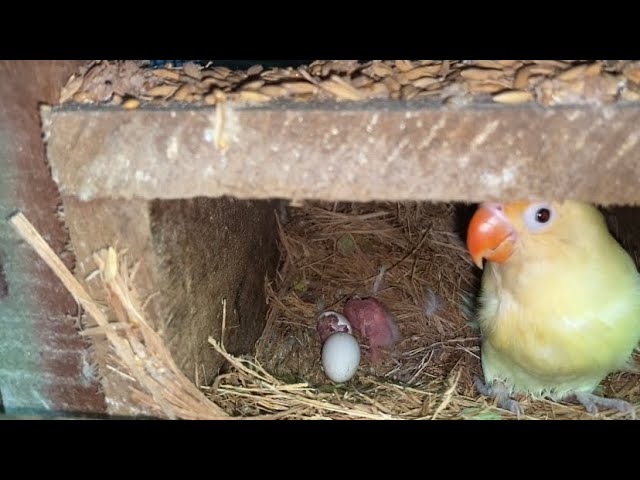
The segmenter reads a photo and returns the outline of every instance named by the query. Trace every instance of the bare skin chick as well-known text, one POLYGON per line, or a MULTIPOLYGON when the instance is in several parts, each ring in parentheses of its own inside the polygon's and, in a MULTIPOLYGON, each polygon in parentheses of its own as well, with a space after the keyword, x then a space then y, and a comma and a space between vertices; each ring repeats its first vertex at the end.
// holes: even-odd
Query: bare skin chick
POLYGON ((391 348, 399 339, 400 335, 399 330, 393 317, 377 299, 370 297, 362 299, 358 297, 353 297, 344 305, 344 313, 354 329, 358 331, 363 339, 368 343, 370 350, 368 356, 372 362, 376 362, 380 357, 381 350, 391 348))

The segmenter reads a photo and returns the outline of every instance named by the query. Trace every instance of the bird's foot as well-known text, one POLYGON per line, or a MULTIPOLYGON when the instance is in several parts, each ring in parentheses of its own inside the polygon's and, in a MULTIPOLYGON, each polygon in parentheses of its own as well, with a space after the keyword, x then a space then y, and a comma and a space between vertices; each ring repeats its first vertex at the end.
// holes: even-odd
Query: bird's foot
POLYGON ((508 410, 517 415, 521 415, 523 412, 522 408, 517 401, 513 400, 509 395, 509 391, 505 385, 501 382, 495 381, 490 387, 477 376, 474 376, 474 385, 480 394, 489 397, 494 398, 497 402, 498 407, 508 410))
POLYGON ((581 392, 575 392, 565 396, 565 400, 570 402, 582 404, 588 412, 594 415, 598 414, 598 407, 609 409, 617 410, 623 413, 627 413, 631 415, 634 420, 636 417, 635 408, 631 403, 618 399, 616 399, 601 397, 591 393, 581 392))

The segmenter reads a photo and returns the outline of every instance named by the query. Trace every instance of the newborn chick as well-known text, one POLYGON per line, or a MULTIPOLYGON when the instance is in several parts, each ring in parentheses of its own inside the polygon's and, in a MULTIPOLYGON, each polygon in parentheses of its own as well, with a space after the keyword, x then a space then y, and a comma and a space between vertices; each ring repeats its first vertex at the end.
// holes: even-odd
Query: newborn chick
POLYGON ((336 332, 341 332, 352 333, 351 325, 345 316, 334 311, 324 311, 319 314, 318 317, 316 328, 320 338, 322 345, 330 335, 336 332))
POLYGON ((372 362, 376 362, 379 357, 381 348, 390 348, 397 342, 400 336, 399 330, 393 317, 378 300, 372 297, 364 298, 353 297, 347 301, 344 307, 344 314, 352 325, 360 334, 363 340, 367 342, 369 346, 369 357, 372 362))

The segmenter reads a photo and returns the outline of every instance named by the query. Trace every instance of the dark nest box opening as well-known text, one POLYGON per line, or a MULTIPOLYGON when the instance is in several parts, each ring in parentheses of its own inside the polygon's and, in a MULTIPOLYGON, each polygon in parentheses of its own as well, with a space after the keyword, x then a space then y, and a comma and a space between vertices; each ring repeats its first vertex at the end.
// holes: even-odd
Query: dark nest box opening
MULTIPOLYGON (((63 105, 43 112, 49 160, 64 201, 65 218, 76 257, 76 275, 82 279, 92 271, 91 253, 108 245, 127 249, 127 256, 139 264, 135 279, 148 319, 164 338, 181 370, 194 382, 207 387, 227 365, 208 343, 208 337, 221 338, 223 306, 226 310, 225 343, 230 354, 254 356, 272 374, 288 383, 306 382, 319 389, 333 389, 320 367, 320 345, 314 319, 319 307, 341 310, 349 295, 378 295, 395 314, 402 336, 394 352, 377 363, 362 362, 360 374, 384 382, 445 394, 455 376, 455 393, 460 396, 457 413, 474 406, 473 374, 480 374, 478 331, 474 328, 472 310, 480 272, 472 263, 465 248, 466 227, 478 201, 523 197, 578 198, 602 205, 611 230, 637 262, 640 245, 640 216, 636 207, 614 205, 639 203, 636 184, 640 168, 631 156, 640 154, 637 128, 640 112, 637 106, 568 106, 549 108, 486 102, 439 104, 426 97, 404 102, 352 98, 353 102, 277 101, 255 104, 267 90, 241 90, 236 103, 208 97, 216 105, 152 102, 132 111, 111 105, 63 105)), ((116 374, 105 374, 106 395, 113 397, 112 409, 121 413, 133 410, 116 374)), ((612 392, 624 391, 637 401, 637 376, 629 373, 613 375, 605 385, 612 392)), ((419 416, 438 409, 428 395, 405 410, 419 416)), ((234 414, 254 414, 237 399, 231 408, 234 414)), ((328 90, 346 87, 334 79, 328 90)), ((312 87, 282 86, 301 92, 312 87)))
POLYGON ((250 352, 264 327, 267 309, 264 292, 266 279, 273 279, 278 262, 276 214, 278 201, 240 201, 229 198, 200 198, 185 200, 153 201, 150 206, 151 244, 159 259, 158 267, 162 272, 162 296, 158 298, 159 307, 168 321, 164 327, 168 344, 179 360, 179 366, 190 375, 200 366, 203 381, 210 382, 220 363, 214 361, 214 353, 207 341, 209 335, 220 338, 220 324, 222 317, 222 298, 227 302, 225 341, 230 352, 236 354, 250 352))

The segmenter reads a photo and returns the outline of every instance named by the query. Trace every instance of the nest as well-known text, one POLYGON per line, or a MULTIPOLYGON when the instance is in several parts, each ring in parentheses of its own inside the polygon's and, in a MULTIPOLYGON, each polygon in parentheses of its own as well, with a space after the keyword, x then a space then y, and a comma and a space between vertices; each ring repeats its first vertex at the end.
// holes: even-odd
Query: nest
MULTIPOLYGON (((473 375, 481 374, 478 331, 474 327, 471 313, 479 279, 465 251, 457 219, 460 213, 455 205, 414 203, 325 204, 312 203, 290 211, 290 218, 279 226, 279 236, 283 260, 276 279, 266 285, 269 302, 267 325, 253 355, 230 355, 222 342, 210 337, 211 348, 227 360, 227 369, 216 377, 212 385, 195 386, 175 364, 164 341, 147 323, 125 254, 110 248, 96 254, 97 275, 106 293, 107 305, 99 305, 84 289, 22 214, 15 215, 10 222, 51 268, 98 326, 83 334, 105 334, 110 347, 106 365, 131 379, 132 396, 156 417, 194 419, 504 419, 517 417, 496 407, 490 399, 479 396, 472 386, 473 375), (376 365, 363 360, 355 377, 344 384, 333 384, 325 378, 320 365, 320 344, 315 328, 315 316, 319 308, 341 309, 345 297, 353 294, 377 296, 396 317, 402 336, 400 342, 376 365)), ((594 418, 580 406, 543 400, 519 399, 528 419, 594 418)), ((605 393, 639 403, 640 385, 635 377, 625 372, 611 375, 603 384, 605 393)), ((620 412, 599 412, 598 418, 624 418, 620 412)))
MULTIPOLYGON (((315 316, 321 308, 341 311, 345 299, 351 295, 376 296, 396 318, 401 331, 401 340, 383 362, 364 366, 361 373, 416 387, 424 386, 430 380, 446 377, 456 364, 471 366, 467 362, 475 359, 478 336, 467 324, 469 299, 476 288, 476 276, 459 234, 455 230, 454 206, 416 203, 378 203, 331 205, 313 203, 302 209, 293 209, 291 219, 279 232, 284 262, 275 286, 267 288, 271 306, 265 331, 257 346, 257 355, 269 369, 280 375, 303 379, 317 385, 327 383, 320 367, 320 347, 315 327, 315 316)), ((459 386, 471 385, 470 369, 466 369, 459 386)))
MULTIPOLYGON (((473 385, 473 377, 481 374, 479 332, 473 318, 480 271, 473 266, 464 244, 464 224, 470 209, 462 205, 409 202, 352 203, 334 204, 313 202, 292 210, 286 224, 280 226, 279 235, 283 262, 275 284, 266 286, 270 307, 265 331, 257 344, 256 356, 270 372, 292 383, 308 382, 319 392, 348 396, 390 418, 515 418, 512 414, 493 407, 492 402, 479 397, 473 385), (321 308, 341 311, 345 299, 352 295, 375 295, 396 317, 401 333, 401 340, 383 361, 373 364, 363 361, 355 377, 346 385, 336 386, 327 379, 321 368, 321 347, 315 327, 315 317, 321 308)), ((592 418, 580 406, 520 398, 529 418, 592 418)), ((634 375, 625 372, 611 375, 602 385, 609 395, 639 400, 640 388, 634 375)), ((615 418, 623 414, 611 412, 600 416, 615 418)))

